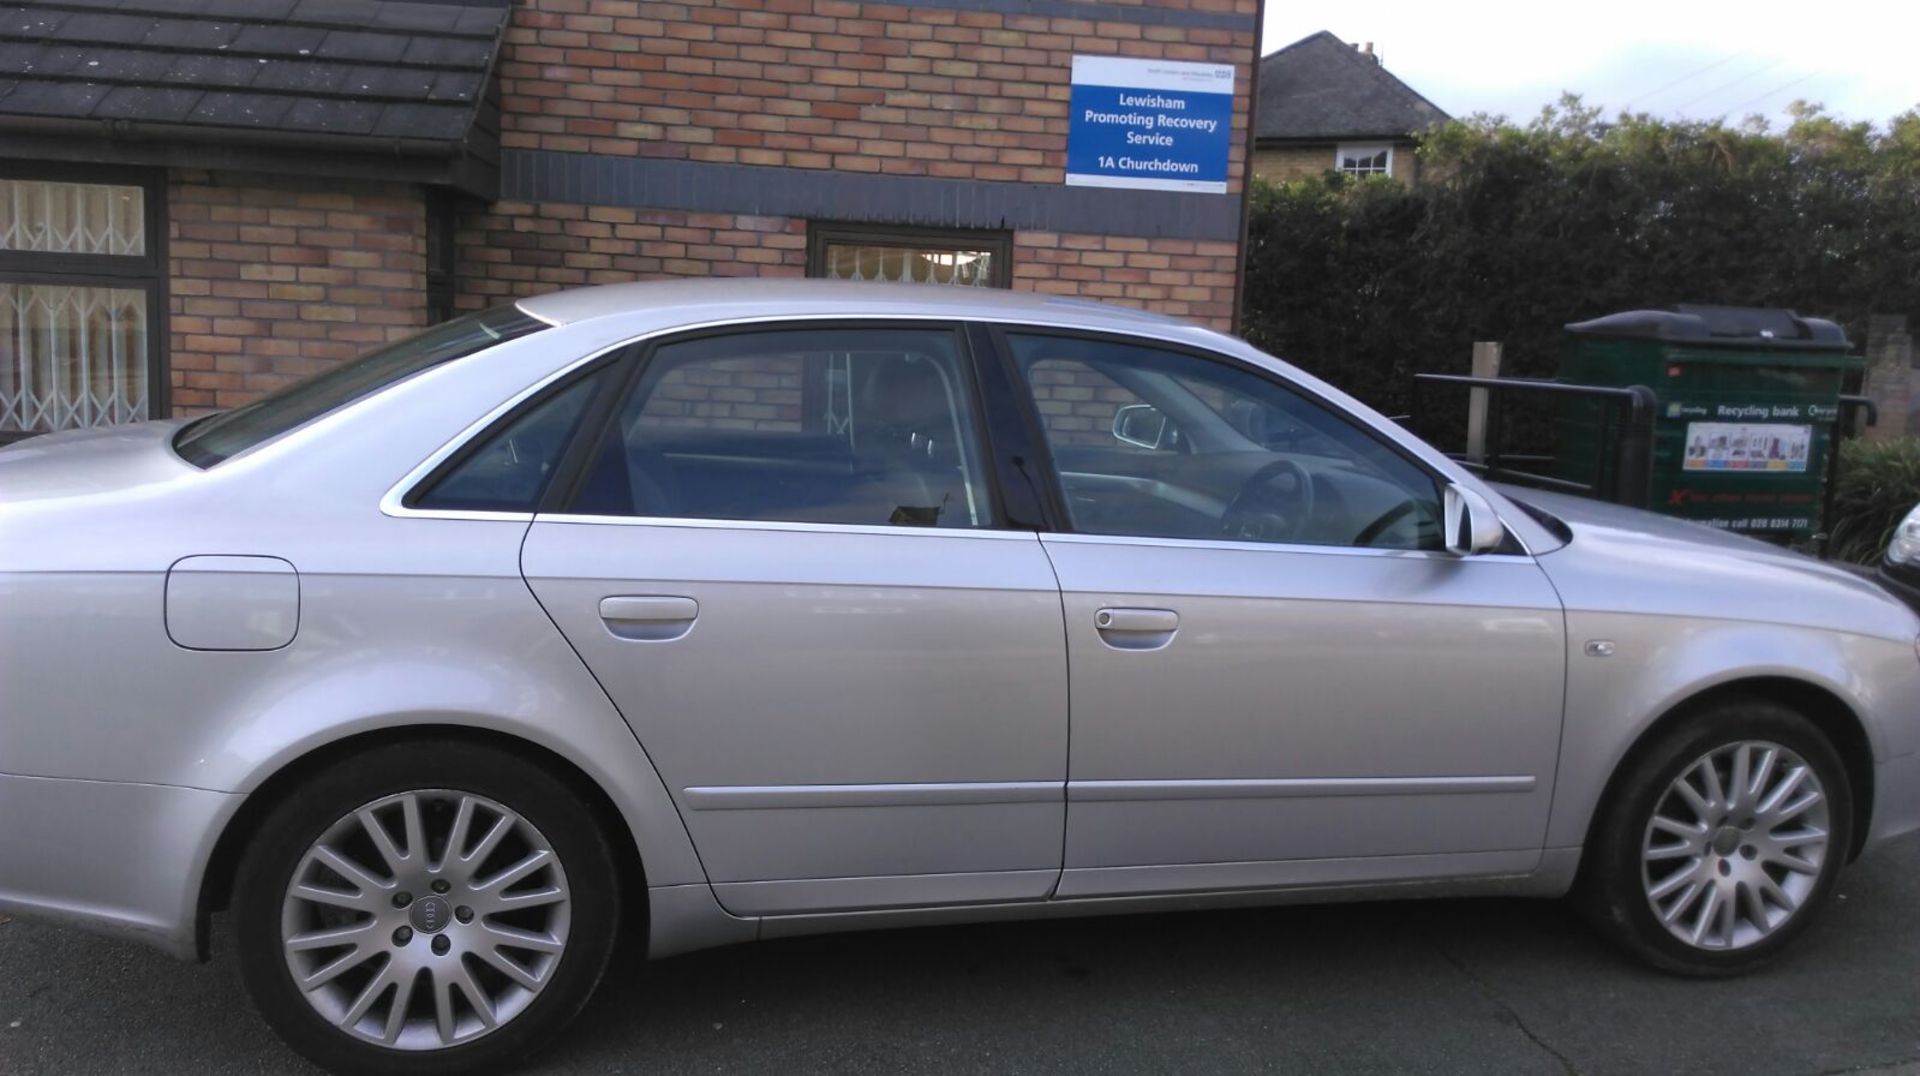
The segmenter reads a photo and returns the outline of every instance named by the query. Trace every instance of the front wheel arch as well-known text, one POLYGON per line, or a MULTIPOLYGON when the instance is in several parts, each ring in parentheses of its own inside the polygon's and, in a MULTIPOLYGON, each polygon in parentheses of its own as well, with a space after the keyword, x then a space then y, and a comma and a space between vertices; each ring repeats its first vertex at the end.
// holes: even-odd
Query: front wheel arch
POLYGON ((1703 711, 1741 698, 1760 698, 1786 706, 1814 723, 1841 757, 1852 795, 1852 833, 1846 861, 1852 862, 1864 847, 1871 819, 1874 770, 1872 748, 1863 723, 1849 704, 1821 686, 1787 677, 1754 677, 1716 685, 1679 701, 1643 729, 1615 765, 1593 808, 1582 847, 1582 875, 1586 869, 1599 827, 1623 780, 1643 758, 1648 750, 1674 728, 1703 711))
POLYGON ((240 861, 259 826, 288 793, 325 768, 371 751, 421 741, 464 742, 506 750, 562 781, 592 811, 612 849, 629 904, 622 911, 623 925, 633 929, 629 937, 645 939, 648 935, 645 868, 631 828, 604 789, 576 765, 546 747, 506 733, 458 725, 411 725, 363 732, 318 747, 284 765, 253 790, 223 828, 203 871, 194 920, 194 944, 199 961, 210 959, 212 913, 228 908, 240 861))

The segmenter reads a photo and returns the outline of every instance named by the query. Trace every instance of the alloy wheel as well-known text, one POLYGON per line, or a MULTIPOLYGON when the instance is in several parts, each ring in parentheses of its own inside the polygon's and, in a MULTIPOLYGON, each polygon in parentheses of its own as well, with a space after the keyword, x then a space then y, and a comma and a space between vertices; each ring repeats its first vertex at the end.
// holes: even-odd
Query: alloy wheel
POLYGON ((301 995, 327 1023, 372 1044, 403 1050, 443 1049, 484 1036, 518 1017, 553 979, 567 946, 572 901, 564 868, 546 837, 525 818, 494 800, 467 792, 433 789, 397 793, 367 803, 332 823, 301 857, 288 884, 281 912, 281 940, 288 972, 301 995))
POLYGON ((1759 943, 1790 921, 1814 893, 1831 852, 1830 802, 1816 771, 1801 756, 1776 743, 1754 740, 1727 744, 1711 749, 1680 772, 1656 805, 1643 837, 1641 858, 1643 890, 1656 918, 1672 935, 1688 945, 1709 950, 1739 950, 1759 943))

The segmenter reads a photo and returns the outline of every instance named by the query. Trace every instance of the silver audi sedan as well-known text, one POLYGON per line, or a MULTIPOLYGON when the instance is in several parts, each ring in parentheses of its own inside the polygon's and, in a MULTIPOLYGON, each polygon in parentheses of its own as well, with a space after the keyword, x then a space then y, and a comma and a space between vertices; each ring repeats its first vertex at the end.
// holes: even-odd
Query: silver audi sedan
POLYGON ((299 1052, 341 1072, 455 1072, 510 1064, 560 1029, 595 989, 623 931, 654 957, 762 937, 960 921, 1428 894, 1574 895, 1603 931, 1652 965, 1682 974, 1725 975, 1758 966, 1808 927, 1849 858, 1920 825, 1920 620, 1871 581, 1755 542, 1620 508, 1491 488, 1359 402, 1238 340, 1171 320, 1085 302, 954 289, 716 280, 624 285, 545 295, 442 324, 252 404, 209 417, 41 437, 0 451, 0 908, 142 939, 182 959, 206 955, 211 915, 227 909, 239 963, 259 1010, 299 1052))

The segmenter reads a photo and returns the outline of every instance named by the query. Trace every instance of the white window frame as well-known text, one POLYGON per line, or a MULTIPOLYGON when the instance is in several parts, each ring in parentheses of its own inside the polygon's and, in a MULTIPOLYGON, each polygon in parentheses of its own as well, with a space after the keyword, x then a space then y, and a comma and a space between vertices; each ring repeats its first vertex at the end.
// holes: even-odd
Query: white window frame
POLYGON ((1390 143, 1345 143, 1336 146, 1333 164, 1333 170, 1343 174, 1356 176, 1385 175, 1390 177, 1394 175, 1395 147, 1390 143), (1360 157, 1371 158, 1384 151, 1387 156, 1385 172, 1362 171, 1350 170, 1344 167, 1344 161, 1349 157, 1360 157))

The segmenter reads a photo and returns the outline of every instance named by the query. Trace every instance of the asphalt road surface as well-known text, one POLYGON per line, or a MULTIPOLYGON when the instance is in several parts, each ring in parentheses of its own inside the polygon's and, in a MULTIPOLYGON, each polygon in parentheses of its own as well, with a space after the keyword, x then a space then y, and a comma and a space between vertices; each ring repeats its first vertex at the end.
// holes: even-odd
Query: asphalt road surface
MULTIPOLYGON (((1139 1073, 1345 1072, 1818 1074, 1863 1071, 1920 1074, 1920 840, 1906 839, 1853 866, 1821 923, 1778 965, 1753 977, 1723 982, 1687 982, 1640 970, 1597 942, 1562 906, 1551 902, 1457 901, 1328 906, 899 931, 794 940, 690 954, 638 968, 619 969, 566 1038, 526 1071, 541 1073, 881 1073, 904 1072, 1139 1073)), ((0 926, 0 1074, 312 1072, 278 1043, 246 1003, 229 952, 205 967, 184 965, 136 946, 15 920, 0 926)))

